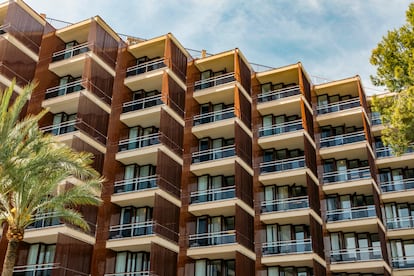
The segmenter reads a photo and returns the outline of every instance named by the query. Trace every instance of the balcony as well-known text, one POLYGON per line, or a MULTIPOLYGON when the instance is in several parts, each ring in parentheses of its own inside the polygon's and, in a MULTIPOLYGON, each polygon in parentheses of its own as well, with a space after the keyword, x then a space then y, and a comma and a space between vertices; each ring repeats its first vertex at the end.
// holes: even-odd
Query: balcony
MULTIPOLYGON (((391 261, 392 261, 392 267, 395 269, 414 269, 414 256, 403 256, 399 257, 393 257, 391 261)), ((407 273, 406 275, 408 275, 407 273)))
POLYGON ((193 234, 189 236, 189 246, 192 247, 199 247, 208 246, 221 245, 235 243, 236 241, 236 231, 234 230, 227 230, 229 231, 214 232, 198 234, 193 234))
POLYGON ((118 181, 114 183, 114 193, 116 194, 121 193, 125 193, 138 191, 142 191, 155 188, 157 187, 157 183, 158 177, 157 175, 153 175, 151 176, 139 177, 137 178, 129 179, 118 181))
POLYGON ((355 143, 366 140, 364 131, 359 131, 361 132, 350 133, 348 134, 338 135, 330 137, 325 137, 320 139, 320 148, 324 148, 328 147, 339 146, 348 144, 355 143))
POLYGON ((47 263, 45 264, 35 264, 20 266, 15 266, 13 271, 13 275, 16 276, 27 276, 54 275, 52 274, 59 275, 71 275, 88 276, 91 274, 79 272, 69 268, 61 267, 59 263, 47 263))
POLYGON ((267 242, 262 244, 262 250, 263 256, 272 255, 298 254, 304 253, 308 253, 312 252, 312 248, 311 239, 309 238, 310 239, 297 240, 281 241, 267 242))
POLYGON ((43 213, 35 216, 35 218, 33 218, 37 221, 27 227, 27 229, 38 229, 50 227, 60 225, 64 223, 62 222, 61 222, 59 218, 56 217, 54 212, 49 212, 47 213, 43 213))
POLYGON ((323 185, 327 185, 340 182, 344 182, 355 181, 365 179, 370 179, 371 177, 370 167, 361 167, 360 168, 348 169, 349 170, 338 171, 323 173, 323 185))
POLYGON ((368 205, 370 206, 350 207, 352 208, 342 209, 330 210, 326 212, 326 219, 328 223, 331 222, 354 220, 365 218, 376 217, 376 210, 374 205, 368 205))
POLYGON ((302 120, 300 119, 298 120, 292 121, 265 127, 260 127, 259 130, 259 137, 263 137, 275 135, 278 135, 303 129, 302 120))
POLYGON ((130 112, 144 109, 149 108, 155 106, 161 105, 163 104, 162 97, 161 95, 156 95, 154 96, 148 97, 132 101, 127 102, 122 105, 122 113, 126 113, 130 112))
POLYGON ((278 212, 283 212, 287 211, 304 209, 309 208, 309 203, 308 196, 303 196, 299 197, 295 197, 283 199, 271 200, 263 201, 261 204, 261 213, 278 212))
POLYGON ((386 226, 388 230, 410 229, 413 228, 414 228, 414 217, 412 216, 408 216, 406 217, 401 217, 387 218, 386 221, 386 226))
MULTIPOLYGON (((376 148, 376 157, 378 158, 395 157, 397 156, 393 153, 393 152, 391 148, 386 146, 387 147, 382 147, 376 148)), ((414 149, 411 145, 403 154, 403 155, 410 154, 414 152, 414 149)))
POLYGON ((204 137, 234 137, 234 128, 235 120, 234 107, 230 107, 222 110, 196 115, 193 118, 193 125, 192 132, 196 137, 200 139, 204 137))
POLYGON ((223 187, 205 190, 191 192, 190 197, 190 204, 203 203, 223 200, 230 199, 235 197, 235 186, 229 186, 227 187, 223 187))
POLYGON ((202 80, 196 81, 194 85, 194 91, 197 91, 221 85, 235 81, 235 76, 234 72, 229 72, 231 73, 224 74, 214 77, 202 80))
POLYGON ((234 111, 234 107, 230 107, 232 108, 223 109, 223 110, 206 113, 198 115, 195 115, 193 119, 193 126, 196 126, 204 124, 216 122, 227 119, 236 117, 235 116, 234 111))
POLYGON ((383 193, 394 192, 398 192, 412 190, 414 189, 414 178, 409 178, 411 179, 405 179, 397 180, 386 182, 381 182, 381 189, 383 193))
POLYGON ((301 156, 303 157, 298 157, 280 160, 265 162, 260 163, 260 173, 262 174, 276 172, 281 172, 285 171, 298 169, 306 167, 305 166, 305 157, 301 156))
POLYGON ((90 44, 89 45, 87 41, 86 43, 80 44, 68 49, 66 49, 53 53, 52 58, 52 62, 60 61, 66 59, 68 59, 77 55, 88 52, 90 44))
POLYGON ((371 114, 371 124, 374 126, 380 125, 382 124, 381 115, 379 113, 375 112, 374 112, 372 113, 371 114))
POLYGON ((263 93, 259 94, 257 99, 258 103, 268 102, 269 101, 273 101, 286 98, 300 94, 300 88, 297 84, 297 86, 288 87, 279 89, 265 93, 263 93))
POLYGON ((360 106, 360 102, 359 98, 356 98, 348 100, 324 105, 317 106, 317 114, 320 115, 332 113, 346 110, 351 109, 355 107, 359 107, 360 106))
POLYGON ((119 152, 131 150, 138 149, 154 145, 160 144, 160 134, 158 133, 154 133, 152 134, 146 135, 127 139, 119 141, 119 146, 118 148, 119 152))
POLYGON ((151 221, 139 222, 140 223, 125 224, 110 226, 109 233, 109 239, 116 239, 129 238, 139 236, 143 236, 155 234, 153 232, 153 227, 154 223, 151 219, 151 221))
POLYGON ((378 245, 377 247, 373 247, 353 248, 348 249, 332 250, 330 253, 330 257, 332 265, 336 263, 353 262, 369 261, 376 260, 382 260, 382 256, 381 249, 378 245))
POLYGON ((46 89, 45 97, 46 101, 48 99, 66 95, 71 93, 78 92, 84 89, 83 85, 85 81, 83 80, 79 80, 63 85, 50 88, 46 89))
POLYGON ((126 75, 127 78, 133 76, 139 75, 165 67, 166 67, 165 61, 164 57, 159 59, 153 60, 140 64, 127 68, 126 75))
POLYGON ((205 162, 209 161, 213 161, 222 159, 235 156, 235 146, 233 145, 229 145, 231 146, 228 146, 206 150, 201 151, 192 153, 192 164, 205 162))

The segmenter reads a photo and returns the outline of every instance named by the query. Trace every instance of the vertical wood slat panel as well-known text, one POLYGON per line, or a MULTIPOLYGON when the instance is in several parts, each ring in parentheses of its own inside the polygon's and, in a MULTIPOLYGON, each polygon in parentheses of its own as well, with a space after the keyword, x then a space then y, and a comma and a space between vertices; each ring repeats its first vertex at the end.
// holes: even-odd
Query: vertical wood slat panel
POLYGON ((156 275, 171 276, 175 276, 177 272, 177 253, 174 252, 155 243, 151 243, 150 266, 150 271, 156 275))
POLYGON ((241 126, 236 123, 235 126, 235 139, 236 155, 242 159, 244 161, 250 166, 252 165, 252 140, 250 136, 243 130, 241 126))
POLYGON ((321 209, 319 193, 319 189, 318 185, 314 182, 313 178, 311 178, 308 174, 306 175, 307 189, 309 200, 309 204, 311 209, 316 212, 320 217, 321 214, 321 209))
POLYGON ((314 127, 313 116, 311 112, 307 107, 303 99, 301 99, 301 111, 303 128, 305 129, 313 140, 315 139, 314 136, 314 127))
POLYGON ((115 67, 117 58, 119 42, 111 35, 94 19, 91 24, 88 40, 89 43, 93 43, 93 52, 96 54, 104 61, 113 68, 115 67))
POLYGON ((246 276, 250 276, 255 275, 255 262, 249 258, 237 251, 236 250, 235 264, 236 268, 235 275, 246 276))
POLYGON ((252 114, 251 109, 251 104, 243 93, 237 88, 235 89, 235 93, 238 93, 239 102, 239 106, 235 106, 235 108, 240 110, 240 113, 239 111, 241 121, 250 129, 251 129, 251 118, 252 114))
POLYGON ((187 68, 187 58, 186 56, 174 42, 169 37, 171 44, 170 42, 171 52, 171 68, 174 73, 185 83, 186 82, 187 68))
POLYGON ((252 207, 253 207, 253 178, 240 164, 236 162, 235 165, 235 173, 236 197, 241 199, 242 200, 247 204, 252 207))
POLYGON ((253 243, 254 237, 254 218, 238 205, 236 205, 235 222, 236 238, 236 242, 240 244, 253 251, 254 251, 254 247, 253 243))
POLYGON ((250 90, 251 84, 251 72, 248 66, 241 57, 240 55, 237 55, 239 66, 240 74, 240 78, 241 84, 245 91, 250 95, 251 95, 251 88, 250 90))
POLYGON ((88 90, 89 91, 104 102, 110 105, 113 91, 114 80, 113 76, 109 73, 96 62, 92 58, 88 58, 87 61, 90 62, 90 71, 88 71, 89 76, 88 81, 86 85, 88 90))
POLYGON ((162 143, 170 148, 174 152, 180 156, 184 155, 183 154, 184 127, 179 123, 166 111, 162 109, 160 118, 160 131, 161 135, 160 139, 162 143))
POLYGON ((323 260, 324 258, 324 251, 323 234, 322 227, 317 220, 315 220, 310 214, 310 232, 312 240, 312 246, 313 252, 314 252, 319 255, 323 260))
POLYGON ((317 171, 316 154, 316 150, 306 136, 304 136, 304 149, 306 166, 312 171, 315 176, 317 176, 317 171))
POLYGON ((313 260, 313 275, 318 276, 322 276, 327 275, 326 272, 326 268, 318 262, 315 260, 313 260))
POLYGON ((180 199, 181 191, 180 193, 181 188, 181 184, 182 170, 181 165, 179 164, 162 151, 158 151, 156 173, 159 177, 158 182, 158 186, 162 189, 170 193, 176 197, 180 199))
POLYGON ((387 247, 387 240, 386 235, 382 228, 378 226, 378 234, 381 246, 382 256, 384 261, 389 265, 391 265, 389 259, 389 257, 387 247))
POLYGON ((168 106, 176 112, 182 118, 184 117, 185 103, 185 90, 179 85, 174 81, 174 79, 169 76, 168 77, 168 98, 167 102, 168 106))
POLYGON ((153 220, 157 223, 154 226, 154 232, 172 241, 178 242, 179 223, 179 219, 180 209, 175 205, 161 196, 156 193, 155 198, 153 213, 153 220))
POLYGON ((97 150, 93 147, 79 138, 77 137, 73 137, 72 148, 77 151, 81 152, 82 151, 89 152, 93 154, 93 163, 90 165, 101 174, 103 173, 103 168, 105 155, 101 152, 97 150))
POLYGON ((311 85, 302 69, 301 65, 300 67, 299 65, 300 82, 302 84, 301 91, 303 96, 304 94, 306 101, 310 104, 312 103, 311 92, 311 85))
POLYGON ((106 144, 106 139, 108 127, 109 115, 107 112, 102 109, 91 100, 85 96, 81 94, 79 98, 79 105, 78 109, 77 116, 84 124, 80 124, 77 126, 87 133, 93 138, 99 141, 104 144, 106 144))

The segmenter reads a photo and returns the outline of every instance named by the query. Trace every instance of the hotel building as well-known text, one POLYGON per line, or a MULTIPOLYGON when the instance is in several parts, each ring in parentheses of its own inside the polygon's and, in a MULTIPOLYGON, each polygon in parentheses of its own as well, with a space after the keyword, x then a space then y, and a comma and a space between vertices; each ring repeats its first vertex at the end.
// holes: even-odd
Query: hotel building
MULTIPOLYGON (((103 204, 99 208, 84 206, 80 208, 91 229, 86 232, 45 214, 39 214, 43 219, 29 227, 19 249, 14 275, 147 275, 242 276, 321 275, 346 276, 414 275, 414 155, 410 151, 396 158, 381 142, 381 123, 378 115, 370 111, 369 102, 358 76, 314 85, 301 63, 255 71, 239 49, 212 55, 204 53, 195 58, 171 33, 151 39, 122 38, 98 16, 57 29, 20 0, 13 0, 0 4, 0 88, 7 87, 16 78, 15 95, 30 81, 37 80, 38 84, 24 112, 34 114, 47 107, 49 112, 40 122, 40 127, 77 151, 88 151, 94 154, 93 167, 106 177, 102 193, 103 204)), ((0 267, 3 262, 7 244, 4 227, 0 242, 0 267)), ((76 179, 68 179, 67 183, 76 184, 76 179)))

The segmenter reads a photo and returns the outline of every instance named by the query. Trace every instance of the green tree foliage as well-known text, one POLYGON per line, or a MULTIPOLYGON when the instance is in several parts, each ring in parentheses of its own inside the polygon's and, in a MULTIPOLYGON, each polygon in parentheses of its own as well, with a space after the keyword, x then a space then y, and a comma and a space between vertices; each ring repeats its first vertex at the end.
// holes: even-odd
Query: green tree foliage
POLYGON ((51 135, 43 133, 38 127, 38 121, 44 115, 45 111, 37 115, 29 115, 19 122, 19 116, 33 89, 34 85, 28 85, 21 94, 12 102, 13 85, 4 92, 0 92, 0 223, 7 227, 8 248, 1 275, 6 276, 12 275, 19 242, 24 239, 25 229, 30 225, 44 218, 44 214, 49 213, 48 218, 57 218, 86 230, 90 228, 79 211, 80 205, 100 205, 100 192, 102 180, 99 175, 90 165, 92 161, 90 153, 76 152, 64 144, 57 142, 51 135), (66 181, 69 177, 74 177, 80 180, 78 184, 69 186, 65 185, 66 181))
POLYGON ((394 92, 393 96, 383 97, 374 97, 372 102, 373 110, 381 114, 381 119, 386 128, 382 133, 384 144, 390 146, 397 155, 402 153, 408 149, 414 140, 414 73, 414 3, 411 3, 406 13, 406 24, 399 28, 388 32, 387 34, 372 52, 370 63, 377 67, 376 76, 371 76, 372 83, 377 86, 385 86, 390 92, 394 92))

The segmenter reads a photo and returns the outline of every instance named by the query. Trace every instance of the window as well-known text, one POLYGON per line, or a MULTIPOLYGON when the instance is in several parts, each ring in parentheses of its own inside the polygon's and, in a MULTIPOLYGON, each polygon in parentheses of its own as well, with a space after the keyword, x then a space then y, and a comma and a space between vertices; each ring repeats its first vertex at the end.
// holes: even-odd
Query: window
POLYGON ((67 114, 62 112, 54 115, 53 119, 53 123, 52 134, 55 135, 59 135, 67 133, 72 132, 75 130, 75 122, 77 115, 76 113, 72 114, 67 114))
POLYGON ((27 264, 29 265, 54 263, 54 258, 56 249, 56 245, 54 244, 50 245, 38 243, 39 244, 34 244, 30 245, 30 246, 27 259, 27 264))
POLYGON ((149 271, 150 269, 150 254, 147 252, 118 252, 116 256, 116 258, 115 273, 130 272, 140 272, 149 271))
POLYGON ((234 175, 230 176, 219 175, 215 176, 207 175, 201 175, 197 179, 196 195, 191 195, 191 203, 194 203, 210 201, 225 199, 235 197, 235 189, 224 189, 227 187, 234 187, 235 181, 234 175))
POLYGON ((212 260, 200 259, 202 260, 197 260, 195 263, 195 276, 234 276, 235 274, 235 261, 233 260, 212 260))

